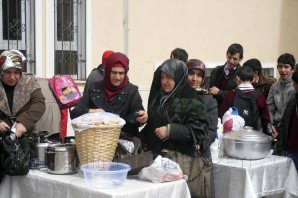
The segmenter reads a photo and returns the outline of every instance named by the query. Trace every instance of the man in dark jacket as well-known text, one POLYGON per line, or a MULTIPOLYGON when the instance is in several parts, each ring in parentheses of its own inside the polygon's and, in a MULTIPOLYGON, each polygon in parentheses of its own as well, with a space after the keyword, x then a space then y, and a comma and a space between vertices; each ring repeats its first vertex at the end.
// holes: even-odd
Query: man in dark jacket
POLYGON ((249 67, 253 70, 254 74, 254 78, 252 82, 253 87, 261 92, 262 92, 266 99, 267 99, 268 94, 271 86, 276 82, 276 79, 272 77, 268 77, 263 75, 262 72, 262 67, 261 62, 257 59, 253 58, 248 60, 242 65, 245 66, 249 67))
POLYGON ((230 45, 226 53, 227 62, 224 65, 218 66, 212 70, 212 72, 210 76, 209 89, 210 94, 212 94, 217 101, 218 105, 219 108, 225 96, 227 95, 228 91, 230 91, 237 87, 237 83, 236 72, 240 66, 240 63, 243 58, 243 48, 240 44, 236 43, 230 45))

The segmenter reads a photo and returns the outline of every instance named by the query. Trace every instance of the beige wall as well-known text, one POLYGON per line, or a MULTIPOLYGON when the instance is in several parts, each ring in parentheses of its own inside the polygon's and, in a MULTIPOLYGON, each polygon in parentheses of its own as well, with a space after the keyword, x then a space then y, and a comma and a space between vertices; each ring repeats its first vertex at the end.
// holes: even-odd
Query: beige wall
MULTIPOLYGON (((298 15, 298 0, 252 0, 246 1, 242 0, 87 0, 87 4, 91 13, 86 14, 91 17, 86 23, 91 23, 87 32, 87 39, 90 43, 88 51, 92 58, 86 62, 89 71, 100 63, 102 53, 108 49, 126 53, 130 59, 130 69, 129 73, 130 81, 138 86, 146 108, 148 94, 155 66, 169 58, 170 53, 174 48, 179 47, 186 49, 189 54, 189 58, 198 58, 204 61, 209 68, 225 62, 225 52, 231 43, 238 42, 244 46, 244 58, 242 62, 254 57, 260 59, 266 67, 275 67, 277 57, 281 54, 287 52, 292 53, 298 60, 298 25, 297 21, 298 15), (128 2, 128 21, 124 20, 125 2, 128 2), (128 31, 125 32, 124 23, 128 23, 128 31), (125 34, 129 35, 125 41, 125 34), (124 52, 127 47, 128 51, 124 52)), ((84 83, 79 83, 82 88, 84 83)))
POLYGON ((91 67, 97 67, 101 62, 101 57, 102 53, 106 50, 110 50, 123 52, 124 47, 123 26, 123 1, 113 0, 92 0, 91 3, 92 8, 91 13, 92 22, 90 31, 92 31, 92 60, 91 67))
POLYGON ((298 0, 251 0, 247 1, 227 0, 116 0, 89 0, 91 7, 92 27, 91 46, 92 60, 87 61, 89 69, 97 66, 101 61, 101 54, 108 49, 124 52, 126 46, 128 50, 127 54, 130 59, 130 69, 129 73, 130 81, 140 87, 146 96, 150 85, 155 66, 169 57, 171 50, 177 47, 185 48, 189 54, 189 58, 198 58, 204 61, 208 67, 213 67, 217 64, 223 64, 225 60, 225 52, 231 43, 238 42, 244 46, 244 58, 242 62, 253 57, 258 58, 267 66, 275 66, 276 59, 281 54, 287 52, 291 53, 298 58, 298 25, 297 21, 298 0), (128 1, 128 21, 124 21, 124 6, 128 1), (125 41, 124 22, 128 22, 128 40, 125 41))

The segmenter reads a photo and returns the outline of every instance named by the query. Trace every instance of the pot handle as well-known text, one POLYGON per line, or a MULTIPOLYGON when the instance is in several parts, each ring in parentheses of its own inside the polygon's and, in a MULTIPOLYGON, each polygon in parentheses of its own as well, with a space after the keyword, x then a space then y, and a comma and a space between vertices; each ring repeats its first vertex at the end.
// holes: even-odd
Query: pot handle
POLYGON ((70 142, 72 139, 75 140, 75 136, 67 136, 69 137, 65 137, 64 140, 65 143, 70 143, 70 142))
POLYGON ((30 137, 32 135, 34 137, 39 137, 48 135, 48 131, 34 131, 30 132, 30 137))

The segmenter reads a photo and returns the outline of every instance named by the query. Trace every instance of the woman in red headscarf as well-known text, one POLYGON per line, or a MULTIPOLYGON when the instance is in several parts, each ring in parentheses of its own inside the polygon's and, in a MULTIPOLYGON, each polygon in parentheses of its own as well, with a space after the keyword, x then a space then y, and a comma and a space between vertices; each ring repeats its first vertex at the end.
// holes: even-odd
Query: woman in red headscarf
POLYGON ((105 66, 105 75, 103 80, 95 82, 91 85, 89 90, 86 95, 85 93, 77 106, 72 110, 70 115, 71 119, 78 117, 86 113, 109 112, 117 114, 126 121, 126 124, 123 126, 122 131, 128 133, 139 136, 139 132, 138 127, 147 122, 148 116, 144 109, 142 104, 142 100, 138 90, 138 87, 129 82, 127 75, 129 68, 129 60, 126 55, 118 52, 110 55, 106 61, 105 66))

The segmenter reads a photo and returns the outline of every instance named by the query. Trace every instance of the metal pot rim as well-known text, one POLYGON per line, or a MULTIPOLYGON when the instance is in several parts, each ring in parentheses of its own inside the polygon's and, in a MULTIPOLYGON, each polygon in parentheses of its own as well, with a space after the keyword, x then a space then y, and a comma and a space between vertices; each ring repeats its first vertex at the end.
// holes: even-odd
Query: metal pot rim
POLYGON ((59 151, 57 152, 61 151, 63 152, 68 150, 69 149, 74 149, 72 148, 76 149, 76 145, 72 143, 59 143, 55 144, 52 144, 48 145, 47 150, 52 151, 59 151))
POLYGON ((273 139, 269 136, 261 132, 252 130, 241 130, 237 131, 232 131, 229 133, 225 134, 223 138, 226 139, 233 140, 239 142, 247 142, 260 143, 264 143, 271 142, 273 139))

